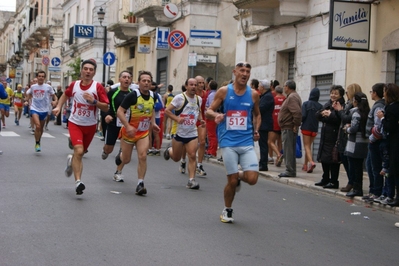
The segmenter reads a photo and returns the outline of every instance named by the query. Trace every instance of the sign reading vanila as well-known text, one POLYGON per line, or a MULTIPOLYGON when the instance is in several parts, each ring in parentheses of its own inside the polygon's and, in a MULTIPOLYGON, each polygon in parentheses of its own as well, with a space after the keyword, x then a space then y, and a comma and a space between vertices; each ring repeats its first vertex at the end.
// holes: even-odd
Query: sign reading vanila
POLYGON ((331 49, 354 50, 359 51, 369 51, 370 41, 370 30, 371 8, 371 3, 353 2, 338 0, 330 0, 330 20, 329 35, 328 48, 331 49))

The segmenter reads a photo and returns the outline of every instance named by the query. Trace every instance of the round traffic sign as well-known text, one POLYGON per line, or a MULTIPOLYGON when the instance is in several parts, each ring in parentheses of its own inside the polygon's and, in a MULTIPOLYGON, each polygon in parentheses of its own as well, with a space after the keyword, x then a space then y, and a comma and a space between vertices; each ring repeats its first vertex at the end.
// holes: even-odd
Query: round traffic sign
POLYGON ((42 60, 42 64, 45 65, 49 65, 50 61, 49 57, 45 56, 43 56, 42 60))
POLYGON ((186 37, 184 33, 178 30, 171 31, 168 37, 168 43, 172 49, 180 49, 184 47, 186 43, 186 37))
POLYGON ((166 17, 170 18, 174 18, 176 17, 178 12, 178 7, 174 4, 170 3, 166 5, 165 5, 164 9, 164 13, 166 17))

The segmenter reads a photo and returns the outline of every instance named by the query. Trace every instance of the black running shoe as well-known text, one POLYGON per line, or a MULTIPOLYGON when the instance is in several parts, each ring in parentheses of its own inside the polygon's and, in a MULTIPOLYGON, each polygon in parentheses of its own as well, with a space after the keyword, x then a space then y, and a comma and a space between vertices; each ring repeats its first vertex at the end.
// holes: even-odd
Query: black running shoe
POLYGON ((138 195, 143 196, 141 195, 147 194, 147 191, 145 187, 144 186, 144 182, 140 182, 137 186, 136 189, 136 193, 134 194, 138 195))

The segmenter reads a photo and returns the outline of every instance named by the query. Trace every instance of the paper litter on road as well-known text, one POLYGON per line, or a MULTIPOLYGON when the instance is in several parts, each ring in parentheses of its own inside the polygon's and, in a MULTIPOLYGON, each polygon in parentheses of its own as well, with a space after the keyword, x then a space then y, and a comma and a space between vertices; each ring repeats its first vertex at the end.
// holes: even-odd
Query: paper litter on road
POLYGON ((116 194, 121 194, 123 192, 115 191, 110 191, 111 193, 116 194))

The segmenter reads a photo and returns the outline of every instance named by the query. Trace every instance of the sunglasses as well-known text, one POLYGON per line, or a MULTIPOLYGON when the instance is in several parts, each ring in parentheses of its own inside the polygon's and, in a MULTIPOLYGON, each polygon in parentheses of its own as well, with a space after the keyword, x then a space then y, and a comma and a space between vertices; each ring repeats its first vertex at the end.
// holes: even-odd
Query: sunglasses
POLYGON ((236 66, 237 67, 244 67, 251 68, 251 65, 247 63, 245 63, 239 62, 241 63, 237 63, 236 66))

